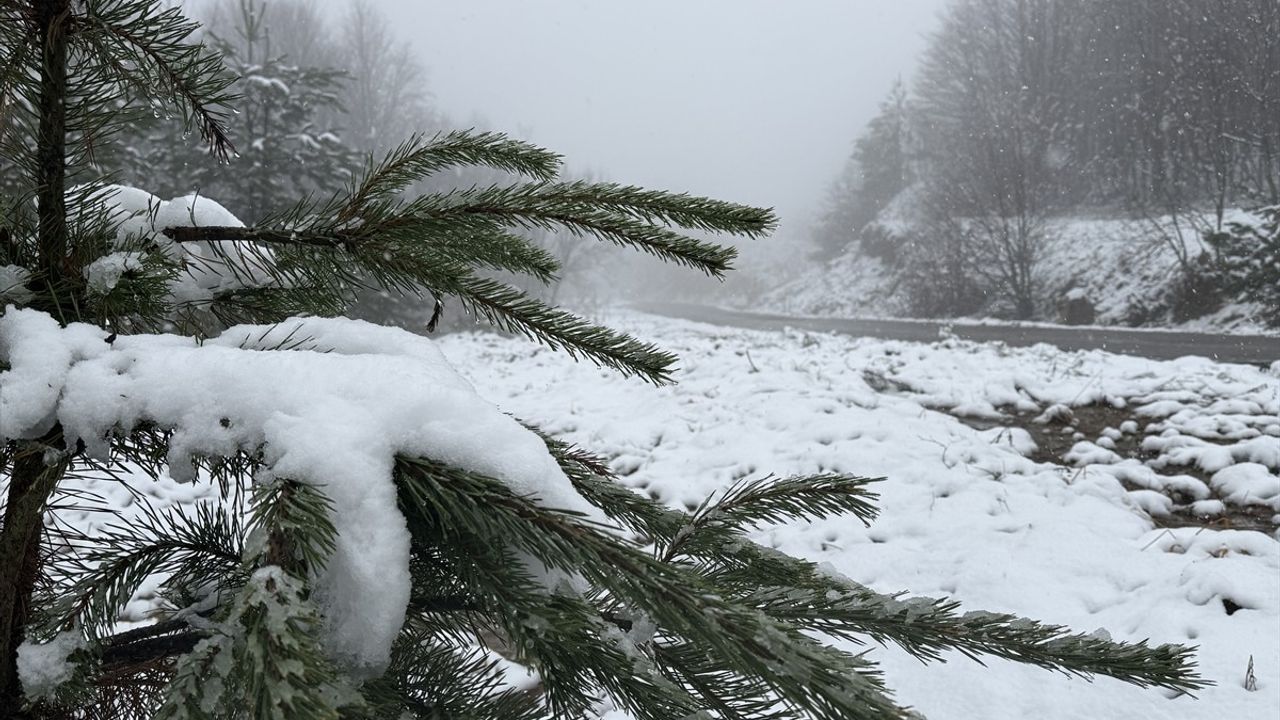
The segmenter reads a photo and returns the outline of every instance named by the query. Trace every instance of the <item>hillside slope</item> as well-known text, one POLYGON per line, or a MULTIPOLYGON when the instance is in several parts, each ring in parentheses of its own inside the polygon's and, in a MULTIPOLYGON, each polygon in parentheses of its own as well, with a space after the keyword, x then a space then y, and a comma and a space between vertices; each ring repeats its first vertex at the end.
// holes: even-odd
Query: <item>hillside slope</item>
MULTIPOLYGON (((1084 298, 1093 307, 1095 324, 1140 327, 1169 327, 1249 333, 1276 333, 1259 320, 1258 306, 1239 301, 1217 302, 1178 291, 1180 273, 1175 243, 1181 243, 1188 257, 1196 258, 1208 249, 1198 235, 1183 225, 1180 232, 1171 219, 1148 220, 1119 217, 1069 216, 1048 220, 1035 272, 1040 294, 1035 321, 1062 322, 1061 305, 1071 298, 1084 298)), ((909 291, 897 263, 891 261, 892 251, 905 245, 914 228, 901 220, 895 208, 895 217, 883 218, 874 225, 887 240, 890 252, 868 248, 855 240, 841 255, 770 292, 754 306, 785 314, 855 317, 910 317, 909 291)), ((994 301, 973 317, 1001 317, 994 301)), ((1252 216, 1237 210, 1227 220, 1249 220, 1252 216)))

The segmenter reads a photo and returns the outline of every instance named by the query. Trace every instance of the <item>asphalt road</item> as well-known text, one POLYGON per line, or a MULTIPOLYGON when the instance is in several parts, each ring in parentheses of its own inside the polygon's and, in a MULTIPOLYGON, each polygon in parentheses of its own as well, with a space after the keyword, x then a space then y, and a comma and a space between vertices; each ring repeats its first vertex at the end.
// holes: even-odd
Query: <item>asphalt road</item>
POLYGON ((1191 355, 1206 357, 1222 362, 1268 366, 1280 359, 1280 337, 1189 333, 1182 332, 1042 326, 950 324, 933 321, 795 317, 782 315, 744 312, 690 304, 668 303, 646 303, 635 306, 644 312, 705 323, 761 330, 793 328, 896 340, 927 342, 937 341, 945 326, 954 337, 981 342, 1001 341, 1011 346, 1026 346, 1045 343, 1067 350, 1100 349, 1115 353, 1159 359, 1171 359, 1191 355))

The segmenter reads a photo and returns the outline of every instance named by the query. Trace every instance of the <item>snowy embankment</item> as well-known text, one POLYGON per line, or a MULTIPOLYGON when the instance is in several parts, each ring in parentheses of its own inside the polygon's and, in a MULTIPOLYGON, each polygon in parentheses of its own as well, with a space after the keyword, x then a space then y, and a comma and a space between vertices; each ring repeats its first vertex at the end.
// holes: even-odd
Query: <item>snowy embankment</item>
POLYGON ((758 538, 784 551, 819 561, 877 590, 954 596, 967 608, 1016 613, 1086 631, 1104 629, 1116 639, 1197 644, 1203 672, 1218 684, 1193 700, 1099 678, 1093 684, 994 659, 985 668, 961 657, 927 668, 895 648, 873 648, 899 698, 936 720, 1110 717, 1267 718, 1280 716, 1280 551, 1271 516, 1267 532, 1229 529, 1230 505, 1244 504, 1280 515, 1280 378, 1260 370, 1190 359, 1164 363, 1095 352, 1067 353, 1042 346, 1021 350, 951 341, 929 345, 795 333, 761 333, 627 315, 608 320, 679 353, 684 363, 676 386, 659 389, 583 364, 522 341, 481 334, 450 335, 439 342, 448 358, 502 409, 608 457, 626 484, 674 505, 691 508, 740 477, 834 471, 882 477, 882 515, 869 529, 850 519, 773 528, 758 538), (1033 439, 1002 411, 1061 416, 1064 408, 1099 405, 1133 410, 1133 422, 1086 438, 1070 428, 1074 465, 1037 461, 1033 439), (1152 520, 1175 490, 1206 503, 1222 497, 1229 508, 1195 526, 1152 520), (1148 462, 1123 459, 1105 447, 1125 432, 1142 436, 1148 462), (974 429, 953 416, 983 417, 987 429, 974 429), (1244 689, 1251 657, 1256 691, 1244 689))
MULTIPOLYGON (((1172 316, 1173 295, 1180 273, 1175 244, 1193 260, 1208 250, 1193 228, 1175 225, 1165 218, 1159 221, 1123 218, 1065 217, 1047 221, 1034 272, 1040 295, 1039 321, 1059 321, 1057 305, 1071 297, 1085 298, 1093 305, 1098 325, 1184 329, 1190 331, 1274 334, 1278 331, 1259 322, 1260 306, 1246 302, 1230 302, 1204 316, 1178 322, 1172 316)), ((911 311, 907 285, 901 280, 893 263, 867 253, 854 241, 842 254, 772 291, 761 300, 752 299, 753 310, 798 315, 853 317, 910 317, 911 311)), ((889 237, 906 237, 915 230, 900 216, 904 211, 896 206, 877 224, 889 237)), ((1245 220, 1253 216, 1234 211, 1226 220, 1245 220)))

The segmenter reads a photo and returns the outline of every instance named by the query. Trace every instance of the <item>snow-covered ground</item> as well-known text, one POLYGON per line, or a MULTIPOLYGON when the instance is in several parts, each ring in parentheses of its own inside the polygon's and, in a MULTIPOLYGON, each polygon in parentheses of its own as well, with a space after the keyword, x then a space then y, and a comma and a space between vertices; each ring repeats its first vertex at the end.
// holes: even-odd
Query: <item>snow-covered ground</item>
MULTIPOLYGON (((1278 332, 1260 322, 1260 307, 1250 302, 1230 302, 1203 316, 1176 322, 1171 317, 1171 293, 1180 273, 1174 246, 1180 244, 1192 260, 1208 250, 1193 227, 1164 218, 1152 220, 1117 217, 1055 217, 1047 222, 1034 273, 1041 297, 1038 319, 1057 321, 1056 304, 1073 294, 1087 298, 1095 306, 1097 324, 1270 334, 1278 332)), ((903 317, 910 314, 905 285, 899 282, 890 263, 865 253, 855 242, 840 255, 820 267, 816 267, 769 293, 763 300, 751 299, 753 309, 803 315, 865 317, 903 317)), ((877 221, 883 231, 894 237, 907 237, 915 230, 896 204, 877 221)), ((1225 220, 1245 222, 1254 216, 1235 210, 1225 220)))
POLYGON ((996 659, 983 666, 958 657, 943 665, 925 666, 895 648, 874 649, 898 697, 935 720, 1021 720, 1027 718, 1274 718, 1280 716, 1280 546, 1274 532, 1229 529, 1232 505, 1252 505, 1266 516, 1280 512, 1280 377, 1257 369, 1192 359, 1164 363, 1095 352, 1066 353, 1042 346, 1022 350, 952 341, 928 345, 809 334, 742 331, 627 314, 605 320, 678 352, 683 359, 678 385, 656 389, 522 341, 485 334, 452 335, 440 340, 447 357, 502 409, 610 458, 625 483, 675 506, 691 507, 741 477, 838 471, 889 479, 880 485, 882 516, 869 529, 850 519, 768 528, 759 540, 823 563, 880 591, 954 596, 967 608, 1017 613, 1087 631, 1104 628, 1116 639, 1197 644, 1203 673, 1218 684, 1193 700, 1101 679, 1089 683, 996 659), (1072 435, 1072 465, 1036 461, 1033 437, 1002 412, 1037 416, 1072 435), (1132 410, 1134 420, 1093 437, 1076 436, 1062 407, 1099 406, 1132 410), (1153 521, 1177 492, 1181 501, 1202 501, 1206 522, 1193 527, 1153 521), (1108 449, 1128 434, 1142 439, 1146 462, 1122 458, 1108 449), (1243 688, 1252 656, 1257 691, 1243 688), (989 429, 976 429, 954 417, 980 418, 989 429))
MULTIPOLYGON (((603 320, 680 353, 679 384, 656 389, 519 339, 481 333, 444 336, 435 345, 498 408, 607 457, 627 485, 686 509, 740 478, 835 471, 888 478, 880 484, 882 516, 868 529, 852 518, 769 528, 757 538, 782 550, 818 561, 880 591, 956 597, 968 609, 1011 612, 1087 631, 1106 629, 1115 639, 1197 644, 1203 673, 1218 684, 1193 700, 1101 678, 1091 683, 995 659, 986 668, 960 657, 927 667, 893 647, 873 649, 899 699, 936 720, 997 720, 1101 718, 1269 719, 1280 716, 1280 460, 1280 367, 1267 371, 1191 358, 1167 363, 1093 352, 1066 353, 1046 346, 1016 349, 951 340, 929 345, 797 332, 773 333, 731 329, 623 313, 603 320), (1061 433, 1064 459, 1047 462, 1035 438, 1061 433), (1262 519, 1263 531, 1231 529, 1243 509, 1262 519), (1104 429, 1092 420, 1100 408, 1129 418, 1104 429), (1243 688, 1252 657, 1257 691, 1243 688)), ((210 484, 180 485, 167 478, 139 487, 157 509, 217 496, 210 484)), ((131 603, 125 620, 143 623, 157 602, 152 581, 131 603)), ((87 483, 120 507, 137 503, 115 482, 87 483)), ((70 511, 63 519, 78 525, 95 521, 70 511)))

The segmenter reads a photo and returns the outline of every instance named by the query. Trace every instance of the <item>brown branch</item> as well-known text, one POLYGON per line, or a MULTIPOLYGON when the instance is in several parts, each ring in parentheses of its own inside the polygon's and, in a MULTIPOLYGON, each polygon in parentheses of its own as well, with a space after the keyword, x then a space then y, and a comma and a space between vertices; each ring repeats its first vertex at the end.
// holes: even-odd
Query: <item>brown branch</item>
POLYGON ((173 619, 113 635, 101 641, 99 677, 119 679, 141 672, 154 670, 159 665, 192 651, 200 641, 210 636, 210 632, 194 628, 184 619, 173 619))
MULTIPOLYGON (((0 708, 14 711, 12 717, 22 718, 31 716, 22 706, 23 696, 17 668, 17 651, 32 615, 31 599, 42 568, 40 543, 46 504, 68 468, 65 457, 46 462, 45 449, 62 445, 61 428, 56 426, 37 441, 19 443, 13 461, 0 536, 0 708)), ((31 29, 41 42, 39 95, 36 102, 39 124, 35 154, 39 258, 47 282, 53 283, 80 275, 77 268, 68 267, 66 204, 66 106, 69 44, 66 25, 70 10, 70 0, 40 0, 32 4, 34 25, 31 29)), ((59 300, 55 296, 55 308, 61 320, 68 320, 59 300)))
POLYGON ((200 227, 177 226, 164 228, 161 232, 170 239, 178 243, 231 241, 238 242, 254 242, 266 244, 299 245, 318 247, 348 249, 357 242, 366 238, 366 235, 347 231, 338 231, 331 233, 301 233, 283 230, 226 226, 208 226, 200 227))
POLYGON ((189 623, 180 619, 174 619, 119 633, 103 639, 103 645, 108 646, 118 646, 175 632, 189 628, 189 623))
POLYGON ((200 641, 208 637, 208 633, 191 629, 141 638, 126 642, 109 641, 101 656, 101 673, 115 675, 127 673, 131 668, 149 667, 158 661, 190 653, 200 641))

